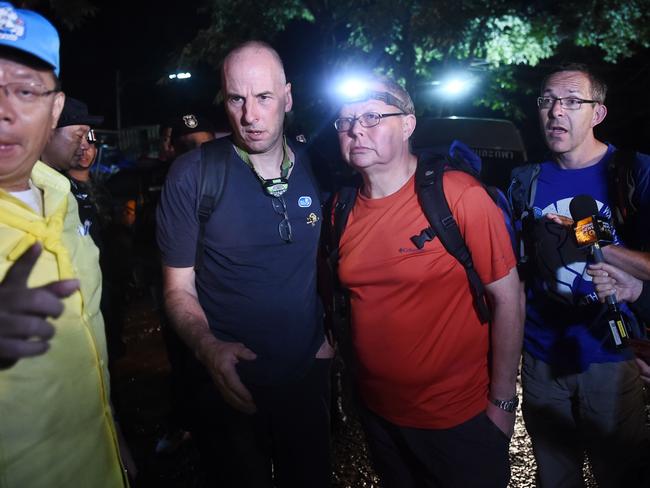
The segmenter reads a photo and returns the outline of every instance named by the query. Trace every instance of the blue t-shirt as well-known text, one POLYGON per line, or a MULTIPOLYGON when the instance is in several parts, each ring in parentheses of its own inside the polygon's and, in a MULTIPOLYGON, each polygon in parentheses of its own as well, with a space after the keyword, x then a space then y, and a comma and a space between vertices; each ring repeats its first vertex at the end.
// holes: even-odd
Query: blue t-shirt
MULTIPOLYGON (((554 162, 543 162, 538 178, 533 210, 536 218, 533 232, 536 249, 536 269, 527 293, 527 310, 524 343, 524 349, 535 357, 555 366, 561 372, 582 372, 592 363, 615 362, 630 359, 633 355, 627 350, 617 351, 613 346, 610 332, 604 319, 606 307, 598 302, 591 278, 586 272, 586 265, 591 259, 588 249, 580 249, 576 246, 571 230, 554 223, 543 217, 547 212, 571 217, 569 207, 573 197, 583 194, 591 195, 596 201, 600 214, 608 219, 611 215, 607 184, 607 164, 615 149, 611 144, 606 154, 597 164, 581 169, 562 169, 554 162)), ((633 323, 627 307, 622 307, 633 323)))
MULTIPOLYGON (((231 150, 229 171, 223 195, 206 225, 203 266, 196 278, 197 294, 212 331, 218 339, 230 342, 241 342, 258 355, 254 361, 240 361, 236 367, 244 383, 274 385, 289 382, 305 374, 324 338, 321 307, 316 291, 316 258, 322 217, 319 195, 305 166, 309 163, 305 154, 292 147, 296 156, 287 191, 283 196, 291 227, 293 242, 287 243, 280 237, 279 226, 283 218, 281 205, 274 208, 272 197, 266 195, 253 171, 231 150)), ((162 193, 157 215, 157 238, 164 264, 173 267, 193 267, 199 226, 197 216, 197 198, 201 150, 197 149, 180 157, 171 168, 162 193)))

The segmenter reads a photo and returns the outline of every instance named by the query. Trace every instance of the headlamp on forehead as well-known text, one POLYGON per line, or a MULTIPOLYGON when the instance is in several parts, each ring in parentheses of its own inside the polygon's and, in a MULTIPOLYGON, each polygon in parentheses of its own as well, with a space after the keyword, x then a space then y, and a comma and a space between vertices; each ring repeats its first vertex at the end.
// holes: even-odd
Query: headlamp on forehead
POLYGON ((336 91, 338 100, 344 104, 357 103, 367 101, 372 99, 381 101, 389 105, 396 107, 405 113, 409 113, 404 103, 396 97, 390 93, 385 91, 375 91, 370 89, 370 82, 359 78, 350 78, 339 83, 336 91))

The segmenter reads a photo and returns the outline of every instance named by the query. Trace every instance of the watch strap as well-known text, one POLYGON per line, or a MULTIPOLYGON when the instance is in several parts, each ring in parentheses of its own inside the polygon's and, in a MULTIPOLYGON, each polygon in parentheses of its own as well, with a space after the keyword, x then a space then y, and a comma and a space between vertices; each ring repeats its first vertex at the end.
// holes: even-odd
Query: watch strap
POLYGON ((506 400, 502 400, 496 399, 489 397, 489 401, 494 405, 503 410, 512 414, 516 409, 519 403, 519 399, 517 395, 516 395, 510 399, 506 400))

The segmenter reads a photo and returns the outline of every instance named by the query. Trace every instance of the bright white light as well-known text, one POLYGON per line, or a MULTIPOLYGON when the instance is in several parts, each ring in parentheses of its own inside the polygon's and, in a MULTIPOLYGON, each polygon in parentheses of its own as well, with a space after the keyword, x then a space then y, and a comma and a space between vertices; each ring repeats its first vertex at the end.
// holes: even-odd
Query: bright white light
POLYGON ((452 79, 447 82, 443 87, 444 91, 452 95, 457 95, 461 93, 467 89, 467 83, 465 80, 457 79, 452 79))
POLYGON ((353 98, 358 97, 363 94, 366 90, 367 84, 364 80, 356 78, 351 78, 345 80, 338 84, 337 91, 339 94, 346 98, 353 98))
POLYGON ((438 86, 439 93, 443 96, 453 98, 461 96, 467 93, 471 88, 474 82, 474 81, 471 77, 463 76, 452 76, 441 82, 434 82, 433 84, 438 86))
POLYGON ((189 72, 179 72, 181 73, 170 74, 168 75, 169 79, 187 79, 191 77, 191 73, 189 72))

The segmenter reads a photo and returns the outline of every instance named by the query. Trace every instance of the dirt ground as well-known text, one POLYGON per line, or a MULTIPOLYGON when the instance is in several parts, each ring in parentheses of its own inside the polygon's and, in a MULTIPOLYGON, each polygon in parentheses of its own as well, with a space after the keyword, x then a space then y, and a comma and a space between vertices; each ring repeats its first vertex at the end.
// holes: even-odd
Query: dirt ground
MULTIPOLYGON (((137 463, 140 474, 133 486, 137 488, 151 487, 162 488, 201 488, 205 486, 200 472, 197 453, 191 439, 187 439, 171 452, 156 453, 156 445, 167 429, 166 422, 170 409, 169 365, 162 337, 157 313, 153 308, 150 300, 145 297, 141 297, 130 304, 123 337, 126 347, 126 354, 117 361, 113 377, 114 400, 120 421, 137 463)), ((364 439, 358 424, 353 418, 344 423, 335 424, 333 441, 334 459, 333 488, 375 488, 379 486, 367 458, 364 439)), ((520 412, 518 412, 517 424, 510 448, 511 468, 511 479, 510 488, 523 488, 534 487, 535 462, 532 453, 529 439, 524 428, 520 412)), ((585 468, 587 486, 591 488, 596 486, 585 468)))

